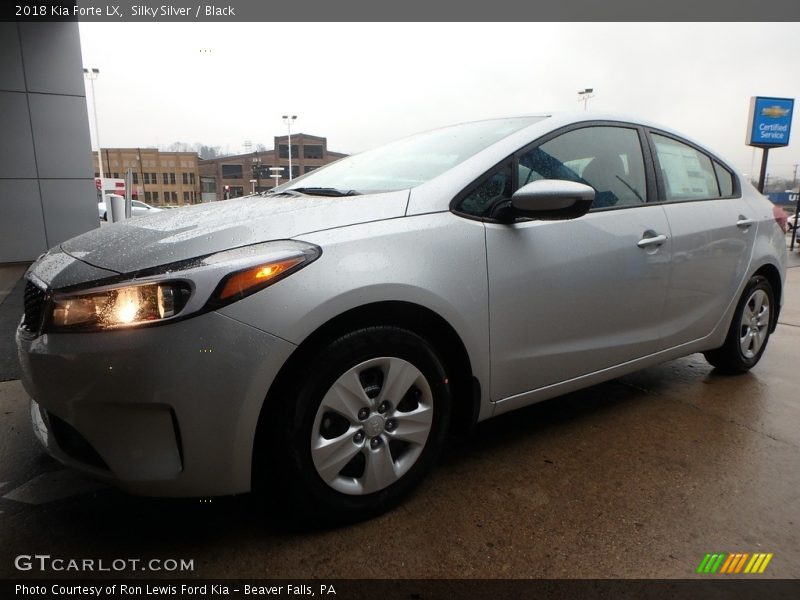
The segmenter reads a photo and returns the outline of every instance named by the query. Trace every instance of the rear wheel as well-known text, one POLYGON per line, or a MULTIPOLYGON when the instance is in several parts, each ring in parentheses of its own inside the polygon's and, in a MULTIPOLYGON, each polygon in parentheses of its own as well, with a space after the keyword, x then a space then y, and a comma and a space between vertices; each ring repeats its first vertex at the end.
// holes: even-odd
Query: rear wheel
POLYGON ((361 329, 343 336, 322 348, 309 365, 313 375, 297 383, 293 391, 284 396, 286 424, 281 461, 289 481, 293 505, 327 522, 346 522, 368 518, 393 506, 420 481, 439 455, 445 436, 450 413, 450 392, 443 364, 432 347, 423 338, 408 330, 385 325, 361 329))
POLYGON ((704 353, 708 362, 720 370, 731 373, 744 373, 757 364, 766 349, 770 334, 770 328, 774 304, 774 293, 768 280, 761 276, 753 276, 748 283, 738 305, 724 344, 720 348, 704 353))

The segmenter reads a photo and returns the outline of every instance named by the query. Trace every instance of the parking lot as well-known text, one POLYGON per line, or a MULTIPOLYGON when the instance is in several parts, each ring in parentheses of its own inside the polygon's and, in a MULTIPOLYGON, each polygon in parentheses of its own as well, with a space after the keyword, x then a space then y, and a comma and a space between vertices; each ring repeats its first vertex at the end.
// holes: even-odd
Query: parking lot
POLYGON ((201 578, 250 577, 291 578, 521 578, 692 577, 706 552, 763 552, 775 554, 763 577, 800 577, 800 376, 800 268, 790 268, 781 322, 762 361, 750 374, 732 378, 715 373, 700 354, 689 356, 483 423, 468 437, 452 441, 442 463, 413 496, 388 515, 343 529, 318 530, 291 522, 262 499, 251 496, 215 499, 171 500, 136 498, 83 479, 45 456, 30 430, 27 398, 18 380, 0 382, 0 577, 40 576, 15 570, 16 555, 42 553, 65 558, 128 558, 193 559, 194 571, 179 575, 201 578))

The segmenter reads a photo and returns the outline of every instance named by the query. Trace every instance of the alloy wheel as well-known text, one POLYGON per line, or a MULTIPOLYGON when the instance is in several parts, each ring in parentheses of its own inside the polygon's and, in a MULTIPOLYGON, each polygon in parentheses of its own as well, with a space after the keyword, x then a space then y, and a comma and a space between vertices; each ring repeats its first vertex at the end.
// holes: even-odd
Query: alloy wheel
POLYGON ((770 312, 769 297, 763 289, 756 289, 751 295, 743 307, 739 331, 739 343, 742 354, 745 358, 750 359, 757 355, 763 346, 767 338, 770 319, 770 312))

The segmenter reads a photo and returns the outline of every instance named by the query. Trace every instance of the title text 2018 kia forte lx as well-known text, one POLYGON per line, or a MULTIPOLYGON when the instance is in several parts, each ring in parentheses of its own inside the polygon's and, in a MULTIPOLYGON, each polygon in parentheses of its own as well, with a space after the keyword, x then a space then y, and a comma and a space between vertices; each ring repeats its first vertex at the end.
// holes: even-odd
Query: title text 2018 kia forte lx
POLYGON ((328 165, 264 194, 166 212, 95 230, 52 248, 27 271, 24 314, 16 339, 36 430, 49 451, 60 460, 136 493, 171 496, 206 496, 246 492, 257 482, 320 515, 339 520, 363 518, 386 508, 412 488, 435 461, 449 427, 478 421, 670 359, 700 351, 722 371, 744 372, 758 363, 778 320, 785 269, 785 241, 769 203, 714 153, 668 129, 619 117, 584 114, 487 120, 429 131, 328 165))

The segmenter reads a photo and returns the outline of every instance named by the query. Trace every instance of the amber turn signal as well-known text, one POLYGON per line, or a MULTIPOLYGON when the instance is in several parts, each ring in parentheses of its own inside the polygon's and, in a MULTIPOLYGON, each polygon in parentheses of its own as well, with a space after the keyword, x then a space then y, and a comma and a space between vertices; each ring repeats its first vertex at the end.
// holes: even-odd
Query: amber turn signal
POLYGON ((301 256, 281 261, 259 265, 237 273, 228 278, 218 296, 219 300, 225 300, 235 296, 245 294, 253 288, 259 286, 263 286, 283 273, 302 262, 304 262, 305 257, 301 256))

